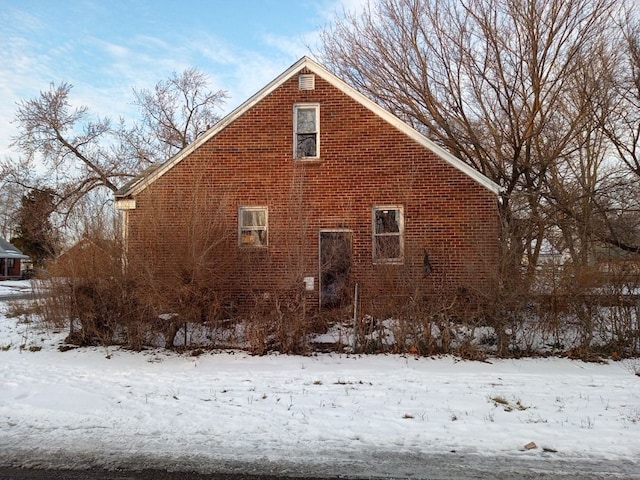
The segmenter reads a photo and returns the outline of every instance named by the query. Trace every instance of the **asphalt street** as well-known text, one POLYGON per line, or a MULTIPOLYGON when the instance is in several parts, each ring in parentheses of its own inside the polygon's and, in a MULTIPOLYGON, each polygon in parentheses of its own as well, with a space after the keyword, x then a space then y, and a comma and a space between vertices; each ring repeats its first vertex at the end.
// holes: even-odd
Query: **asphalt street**
MULTIPOLYGON (((374 460, 370 455, 366 463, 363 458, 353 458, 351 462, 339 461, 335 464, 295 465, 274 461, 247 463, 224 462, 212 465, 211 458, 207 461, 191 459, 192 470, 178 459, 162 459, 158 458, 135 461, 124 461, 120 467, 104 470, 99 468, 75 469, 65 468, 63 462, 55 463, 55 468, 20 468, 2 465, 18 465, 22 463, 6 462, 0 452, 0 480, 275 480, 294 479, 331 480, 394 479, 417 480, 599 480, 607 479, 628 480, 640 480, 638 464, 633 461, 603 461, 548 459, 530 459, 476 455, 407 455, 378 452, 374 460)), ((23 465, 52 465, 35 461, 24 461, 23 465)))
POLYGON ((192 472, 170 472, 153 470, 133 471, 109 471, 93 469, 76 471, 72 470, 51 470, 8 468, 0 468, 0 480, 276 480, 289 477, 263 476, 236 474, 200 474, 192 472))

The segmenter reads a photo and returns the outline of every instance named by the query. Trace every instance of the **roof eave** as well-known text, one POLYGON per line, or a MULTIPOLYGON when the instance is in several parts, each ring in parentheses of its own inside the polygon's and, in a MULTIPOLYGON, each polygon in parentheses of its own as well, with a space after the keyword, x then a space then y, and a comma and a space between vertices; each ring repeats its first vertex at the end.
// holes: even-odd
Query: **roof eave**
POLYGON ((29 259, 30 257, 21 253, 13 252, 2 252, 4 253, 0 253, 0 258, 15 259, 29 259))

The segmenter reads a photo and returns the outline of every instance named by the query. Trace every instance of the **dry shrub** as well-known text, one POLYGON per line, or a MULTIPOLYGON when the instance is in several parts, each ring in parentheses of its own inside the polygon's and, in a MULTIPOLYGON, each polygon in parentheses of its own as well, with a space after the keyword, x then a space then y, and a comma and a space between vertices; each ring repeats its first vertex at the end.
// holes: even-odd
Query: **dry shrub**
POLYGON ((69 291, 68 283, 63 279, 55 277, 49 277, 31 281, 35 295, 34 306, 37 313, 46 326, 52 329, 61 329, 67 327, 71 316, 70 312, 69 291))
POLYGON ((132 333, 132 326, 140 323, 136 303, 135 294, 130 281, 123 273, 122 264, 122 243, 118 240, 107 236, 107 231, 100 229, 91 234, 85 234, 81 240, 48 265, 49 277, 40 281, 43 291, 38 297, 39 313, 47 323, 58 326, 68 323, 69 331, 68 342, 80 345, 88 345, 122 343, 137 349, 142 344, 132 333))
POLYGON ((598 333, 600 340, 600 349, 602 353, 610 356, 615 359, 636 357, 640 356, 640 275, 634 261, 616 265, 608 271, 600 288, 602 295, 602 309, 605 314, 605 320, 598 333))
MULTIPOLYGON (((139 201, 148 202, 153 208, 142 209, 136 222, 135 243, 129 252, 125 252, 115 230, 110 237, 103 230, 87 236, 50 267, 51 275, 47 288, 51 295, 47 295, 40 305, 42 313, 49 321, 58 323, 68 318, 70 327, 69 341, 82 345, 115 343, 138 349, 146 345, 163 345, 168 348, 188 348, 196 335, 203 334, 211 348, 217 347, 213 332, 222 329, 234 330, 238 323, 244 321, 245 340, 254 354, 274 350, 288 353, 307 353, 308 331, 314 324, 307 320, 306 297, 297 278, 299 266, 290 267, 291 286, 265 296, 256 296, 252 308, 241 318, 231 308, 231 292, 238 292, 238 286, 228 279, 246 266, 236 256, 236 227, 228 225, 229 196, 222 192, 213 193, 196 185, 189 191, 177 190, 172 198, 149 196, 139 201)), ((226 334, 225 343, 227 347, 230 336, 226 334)))
MULTIPOLYGON (((302 253, 292 250, 290 264, 282 266, 284 273, 272 291, 254 293, 248 309, 238 312, 229 308, 232 299, 228 292, 250 291, 250 279, 243 275, 249 286, 233 284, 229 279, 239 272, 250 271, 251 264, 237 256, 236 226, 227 224, 229 200, 223 191, 214 195, 196 187, 189 191, 175 191, 184 198, 158 199, 146 198, 156 209, 145 209, 147 217, 138 219, 136 252, 124 252, 118 231, 94 229, 49 267, 50 277, 33 283, 42 290, 37 303, 38 313, 50 324, 58 328, 69 320, 69 340, 79 344, 121 344, 138 350, 150 344, 175 348, 188 347, 197 332, 242 326, 244 343, 254 355, 275 351, 299 354, 309 353, 310 333, 324 328, 329 320, 349 322, 354 319, 352 306, 346 305, 314 315, 302 286, 303 273, 310 271, 302 253), (172 207, 174 203, 191 207, 179 210, 172 207)), ((420 275, 416 265, 378 265, 372 284, 361 283, 353 330, 356 342, 349 342, 356 352, 374 353, 383 352, 408 353, 419 355, 452 354, 481 361, 489 353, 504 357, 537 354, 542 343, 584 359, 605 354, 619 359, 639 355, 640 331, 638 323, 638 275, 620 268, 604 277, 599 269, 578 267, 552 271, 540 281, 545 286, 533 294, 530 285, 514 273, 494 279, 495 287, 480 292, 456 288, 441 267, 420 275)), ((351 290, 356 278, 347 278, 351 290)), ((209 346, 217 347, 211 336, 209 346)))
POLYGON ((141 344, 130 329, 126 328, 140 321, 135 315, 135 298, 121 278, 96 278, 92 279, 77 279, 69 285, 71 324, 68 342, 80 345, 109 345, 113 343, 124 343, 133 348, 139 348, 141 344), (119 340, 119 335, 123 335, 126 340, 119 340))
POLYGON ((557 269, 553 272, 545 272, 547 291, 534 298, 539 318, 540 333, 556 351, 565 353, 573 358, 588 360, 596 360, 603 356, 614 358, 634 357, 640 354, 640 330, 638 320, 639 307, 639 278, 633 262, 618 262, 613 269, 600 264, 576 265, 569 264, 557 269))
MULTIPOLYGON (((138 350, 146 345, 162 343, 169 348, 176 346, 176 337, 181 328, 196 324, 214 328, 223 311, 223 297, 202 272, 193 278, 183 273, 175 276, 159 275, 142 275, 140 271, 123 270, 122 263, 124 253, 120 251, 110 251, 108 262, 92 265, 96 268, 92 271, 86 263, 73 262, 82 269, 71 272, 65 272, 64 276, 53 275, 46 281, 48 293, 39 302, 39 311, 45 320, 55 325, 68 320, 70 333, 68 341, 80 345, 108 345, 116 343, 138 350), (162 342, 157 342, 158 334, 163 338, 162 342), (116 265, 112 269, 106 265, 116 265)), ((53 268, 59 275, 61 270, 53 268)))
POLYGON ((179 194, 185 196, 180 202, 191 207, 172 211, 181 221, 173 226, 174 217, 160 215, 176 198, 159 201, 148 215, 140 220, 144 231, 138 236, 144 247, 132 255, 127 255, 120 240, 122 236, 118 229, 99 225, 94 221, 87 222, 87 234, 71 248, 48 266, 50 276, 46 281, 46 293, 39 302, 40 312, 46 321, 57 324, 68 320, 70 332, 69 341, 83 345, 100 343, 107 345, 115 343, 138 349, 146 345, 163 343, 170 348, 175 347, 177 332, 186 325, 195 324, 211 326, 221 317, 224 301, 222 293, 225 270, 224 264, 232 261, 227 252, 229 241, 220 209, 224 208, 224 196, 215 196, 195 187, 179 194))
POLYGON ((230 201, 227 192, 213 192, 206 185, 206 178, 188 189, 177 189, 171 197, 154 195, 153 189, 148 189, 145 197, 138 201, 148 203, 140 212, 132 211, 131 215, 137 215, 136 222, 135 242, 127 256, 127 274, 133 281, 140 309, 151 319, 152 336, 160 335, 166 348, 186 347, 189 340, 189 328, 214 330, 226 316, 228 277, 234 263, 233 230, 227 224, 227 213, 230 201), (185 332, 180 345, 177 339, 180 332, 185 332))
POLYGON ((309 350, 309 334, 311 323, 307 317, 305 295, 301 288, 293 288, 288 291, 276 294, 268 292, 254 293, 253 298, 253 304, 248 311, 244 324, 245 337, 251 353, 261 355, 271 351, 277 351, 289 354, 306 354, 309 350))
POLYGON ((369 353, 389 352, 425 355, 452 353, 467 358, 482 356, 473 341, 478 314, 482 309, 477 297, 466 289, 456 289, 443 271, 437 272, 430 280, 429 284, 412 270, 412 266, 384 265, 379 267, 375 286, 365 286, 364 290, 368 293, 363 296, 361 318, 354 324, 357 351, 369 353))

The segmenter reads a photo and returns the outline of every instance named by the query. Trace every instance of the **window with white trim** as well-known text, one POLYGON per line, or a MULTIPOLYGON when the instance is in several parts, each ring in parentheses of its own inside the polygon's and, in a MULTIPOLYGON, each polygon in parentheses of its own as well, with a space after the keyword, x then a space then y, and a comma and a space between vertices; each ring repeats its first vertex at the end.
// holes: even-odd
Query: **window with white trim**
POLYGON ((267 207, 240 207, 238 215, 238 240, 240 246, 257 247, 266 247, 268 244, 268 211, 267 207))
POLYGON ((374 206, 372 210, 372 225, 373 259, 374 263, 402 263, 404 255, 404 215, 402 206, 374 206))
POLYGON ((314 159, 319 158, 319 104, 296 104, 294 108, 294 157, 297 159, 314 159))

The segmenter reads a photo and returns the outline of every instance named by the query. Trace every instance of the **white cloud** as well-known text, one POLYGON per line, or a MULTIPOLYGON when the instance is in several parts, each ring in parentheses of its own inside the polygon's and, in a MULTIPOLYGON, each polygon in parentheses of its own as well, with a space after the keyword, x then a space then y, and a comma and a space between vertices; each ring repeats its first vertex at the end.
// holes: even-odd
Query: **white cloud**
MULTIPOLYGON (((315 47, 322 28, 343 11, 362 8, 368 0, 312 0, 317 20, 315 28, 292 35, 284 35, 266 25, 259 44, 242 47, 231 39, 221 38, 211 31, 179 28, 156 34, 122 31, 111 36, 107 28, 92 30, 82 27, 71 34, 69 19, 56 20, 47 17, 44 8, 38 14, 19 7, 12 7, 0 11, 0 35, 3 39, 3 47, 0 51, 0 64, 6 66, 0 70, 0 157, 17 154, 8 149, 9 138, 17 133, 11 121, 15 113, 16 102, 22 99, 35 97, 51 83, 68 82, 75 86, 70 95, 74 106, 87 105, 93 113, 102 116, 131 118, 137 113, 133 105, 132 88, 152 88, 158 81, 194 65, 210 76, 214 89, 227 90, 232 97, 228 102, 227 111, 246 100, 299 58, 315 47)), ((99 3, 82 5, 92 11, 93 16, 107 17, 108 9, 102 12, 95 9, 104 7, 99 3)))
POLYGON ((92 41, 101 46, 102 50, 107 54, 115 58, 129 58, 131 55, 131 51, 129 48, 110 42, 99 39, 91 39, 92 41))

